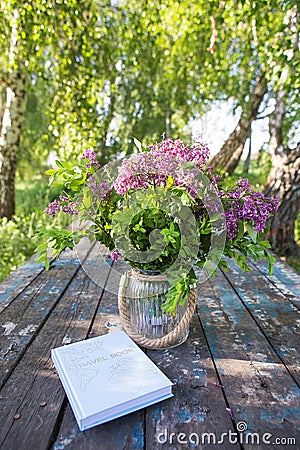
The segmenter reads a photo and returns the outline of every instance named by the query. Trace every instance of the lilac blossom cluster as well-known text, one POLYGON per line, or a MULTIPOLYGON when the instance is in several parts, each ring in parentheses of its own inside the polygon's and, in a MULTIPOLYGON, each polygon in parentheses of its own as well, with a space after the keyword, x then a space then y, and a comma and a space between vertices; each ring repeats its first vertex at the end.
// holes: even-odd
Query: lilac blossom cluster
POLYGON ((244 222, 253 222, 255 231, 260 232, 264 232, 267 225, 267 221, 272 213, 276 212, 278 208, 278 198, 267 197, 262 193, 253 191, 247 179, 242 179, 240 178, 231 192, 220 191, 219 194, 224 203, 227 234, 228 240, 234 240, 238 233, 238 221, 241 220, 244 222))
MULTIPOLYGON (((59 199, 61 201, 55 200, 49 204, 44 211, 47 214, 53 217, 58 213, 62 211, 67 214, 72 215, 77 215, 79 212, 73 200, 66 196, 60 196, 59 199)), ((91 149, 86 149, 84 153, 81 155, 81 159, 85 161, 85 167, 90 168, 92 167, 96 170, 101 167, 98 161, 97 161, 95 152, 91 149)), ((91 173, 89 174, 90 182, 89 184, 92 191, 96 194, 100 194, 100 187, 91 173)), ((106 186, 101 190, 105 191, 106 186)), ((107 193, 107 189, 105 192, 107 193)))
POLYGON ((71 215, 77 215, 79 212, 74 202, 66 196, 61 196, 59 197, 60 201, 56 200, 55 200, 46 207, 45 212, 47 214, 53 217, 59 212, 63 211, 65 213, 71 215))
POLYGON ((101 167, 96 157, 94 150, 90 149, 86 149, 84 153, 81 155, 81 159, 86 160, 85 166, 88 168, 92 167, 97 170, 98 169, 101 167))
MULTIPOLYGON (((234 240, 238 233, 238 226, 239 220, 245 222, 252 222, 255 231, 262 232, 266 229, 268 217, 278 209, 278 199, 266 197, 261 193, 253 191, 247 178, 238 180, 232 190, 218 190, 219 175, 212 176, 211 170, 207 165, 209 150, 207 144, 203 143, 201 135, 190 148, 180 140, 166 139, 149 147, 149 152, 131 156, 123 160, 118 170, 118 175, 113 184, 104 179, 99 181, 95 172, 100 166, 94 151, 87 148, 81 157, 85 162, 85 167, 94 169, 87 173, 89 187, 98 200, 109 200, 110 193, 114 190, 121 195, 125 195, 129 190, 146 189, 150 186, 166 187, 171 176, 174 185, 183 187, 196 199, 201 199, 202 193, 206 193, 203 198, 206 210, 216 213, 223 209, 227 232, 227 239, 234 240), (210 186, 201 180, 201 174, 209 176, 210 186)), ((70 215, 79 214, 75 202, 66 196, 59 196, 60 201, 54 200, 44 211, 52 217, 58 212, 62 211, 70 215)), ((117 260, 121 254, 116 249, 111 256, 113 260, 117 260)))
POLYGON ((199 184, 199 170, 202 171, 207 162, 209 155, 208 147, 199 138, 191 148, 183 144, 181 140, 173 140, 169 138, 161 142, 149 147, 150 151, 146 153, 135 155, 123 161, 119 169, 119 173, 114 185, 115 190, 120 194, 124 194, 131 189, 144 189, 153 184, 160 187, 165 187, 167 183, 168 177, 172 177, 174 181, 174 185, 183 186, 194 196, 199 184))
POLYGON ((183 162, 193 162, 196 166, 201 168, 207 163, 209 156, 209 152, 208 145, 201 140, 201 135, 195 141, 191 148, 185 145, 182 140, 176 140, 174 141, 170 138, 166 139, 163 141, 152 146, 149 146, 150 150, 157 156, 161 156, 164 158, 166 154, 167 154, 176 159, 183 162))
POLYGON ((110 256, 113 261, 115 261, 119 259, 121 255, 121 252, 117 249, 115 249, 111 254, 110 256))
POLYGON ((105 180, 101 181, 97 181, 96 177, 92 175, 89 177, 88 184, 89 187, 93 193, 97 198, 102 199, 107 198, 112 190, 112 189, 109 183, 105 180))

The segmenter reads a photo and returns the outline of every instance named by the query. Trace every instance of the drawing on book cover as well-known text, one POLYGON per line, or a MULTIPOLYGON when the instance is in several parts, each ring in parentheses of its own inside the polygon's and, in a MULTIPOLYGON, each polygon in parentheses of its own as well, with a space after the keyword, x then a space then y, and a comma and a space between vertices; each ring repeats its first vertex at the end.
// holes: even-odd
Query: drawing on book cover
POLYGON ((157 375, 156 368, 151 365, 145 364, 145 361, 140 361, 136 358, 132 357, 124 357, 114 364, 115 365, 110 366, 110 371, 111 371, 109 379, 112 384, 125 384, 130 393, 135 394, 139 392, 143 388, 147 385, 147 381, 151 380, 153 376, 157 375))
POLYGON ((75 347, 76 348, 69 348, 63 352, 63 359, 65 364, 80 380, 80 390, 85 391, 87 387, 93 380, 98 374, 101 369, 101 367, 96 363, 106 360, 106 353, 99 354, 99 351, 104 350, 102 342, 89 342, 87 345, 75 347), (93 357, 94 352, 97 352, 97 357, 93 359, 87 359, 93 357))

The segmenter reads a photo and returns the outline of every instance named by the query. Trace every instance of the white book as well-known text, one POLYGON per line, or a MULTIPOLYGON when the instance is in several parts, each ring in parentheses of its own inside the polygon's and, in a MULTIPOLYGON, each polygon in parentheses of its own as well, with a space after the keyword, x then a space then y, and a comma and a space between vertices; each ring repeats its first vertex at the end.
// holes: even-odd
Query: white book
POLYGON ((51 356, 69 400, 80 430, 84 430, 132 412, 168 398, 172 396, 172 383, 135 343, 134 343, 124 331, 118 331, 101 336, 60 347, 51 350, 51 356))

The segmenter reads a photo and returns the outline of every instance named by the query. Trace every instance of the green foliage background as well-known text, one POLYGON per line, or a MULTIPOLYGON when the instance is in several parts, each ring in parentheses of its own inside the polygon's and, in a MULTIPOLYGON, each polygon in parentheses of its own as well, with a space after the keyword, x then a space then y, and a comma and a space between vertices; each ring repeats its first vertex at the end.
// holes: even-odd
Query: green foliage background
MULTIPOLYGON (((39 178, 33 180, 28 177, 22 181, 18 181, 16 193, 16 202, 17 208, 15 217, 10 221, 5 218, 0 219, 0 282, 4 279, 21 264, 31 257, 38 243, 35 237, 35 235, 40 228, 49 224, 53 224, 53 218, 48 216, 43 212, 45 208, 60 192, 60 188, 57 186, 50 189, 46 186, 45 179, 39 178)), ((68 226, 69 219, 64 214, 55 219, 58 225, 68 226)))
MULTIPOLYGON (((259 71, 264 71, 268 80, 269 91, 263 106, 268 107, 273 104, 278 91, 285 90, 286 112, 283 130, 283 141, 285 145, 299 125, 300 116, 299 99, 299 52, 291 17, 297 9, 297 2, 288 0, 226 1, 188 0, 180 1, 122 0, 116 1, 80 0, 0 0, 0 45, 0 114, 5 104, 5 95, 12 76, 20 70, 27 75, 27 104, 18 160, 17 179, 16 217, 10 222, 0 220, 0 280, 30 256, 37 243, 32 239, 36 229, 49 220, 42 211, 54 197, 55 192, 46 187, 45 171, 55 155, 71 159, 88 147, 94 148, 100 161, 105 163, 115 156, 132 152, 132 137, 136 136, 145 145, 155 142, 164 133, 175 138, 180 137, 189 143, 191 139, 190 121, 199 117, 217 100, 232 100, 235 108, 244 108, 259 71), (16 58, 10 60, 10 47, 13 25, 17 28, 17 41, 16 58)), ((268 157, 251 164, 249 178, 255 184, 264 185, 269 168, 268 157)), ((299 219, 296 228, 296 239, 300 239, 299 219)), ((242 173, 242 163, 235 176, 242 173)))

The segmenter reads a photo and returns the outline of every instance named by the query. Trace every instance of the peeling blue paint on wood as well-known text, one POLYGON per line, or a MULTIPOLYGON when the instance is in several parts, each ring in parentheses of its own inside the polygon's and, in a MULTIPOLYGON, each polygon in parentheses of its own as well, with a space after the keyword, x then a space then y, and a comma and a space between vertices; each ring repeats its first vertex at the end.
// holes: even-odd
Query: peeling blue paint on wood
POLYGON ((202 412, 199 412, 197 416, 197 419, 198 423, 204 422, 205 418, 206 418, 207 414, 202 412))
POLYGON ((140 421, 136 423, 135 422, 132 432, 132 445, 133 449, 143 449, 144 447, 144 440, 143 423, 144 422, 140 421))
POLYGON ((70 434, 67 435, 62 437, 62 438, 53 445, 52 449, 55 450, 64 450, 76 439, 80 432, 78 428, 76 427, 75 429, 74 427, 70 434))
POLYGON ((260 421, 270 430, 278 430, 278 425, 283 423, 286 420, 294 422, 299 420, 300 414, 300 407, 294 408, 286 407, 284 410, 275 404, 270 411, 266 409, 258 412, 260 421))
POLYGON ((14 272, 0 284, 0 304, 4 307, 14 298, 24 290, 32 280, 39 275, 39 273, 43 270, 43 266, 32 263, 30 263, 20 267, 16 272, 14 272))
POLYGON ((162 407, 160 403, 152 407, 152 420, 157 421, 159 421, 161 417, 162 413, 162 407))
POLYGON ((180 423, 188 423, 192 420, 192 416, 188 405, 184 405, 186 406, 181 407, 179 411, 178 412, 178 419, 180 423))
POLYGON ((273 268, 273 274, 274 275, 270 276, 266 267, 261 264, 263 263, 255 263, 264 274, 272 281, 277 285, 277 279, 283 287, 288 289, 296 296, 300 297, 300 277, 298 273, 278 259, 277 259, 276 263, 273 268))
POLYGON ((80 265, 80 261, 76 259, 63 259, 65 260, 60 259, 56 259, 51 265, 50 270, 50 274, 52 269, 63 267, 62 268, 72 265, 76 265, 78 266, 80 265))

